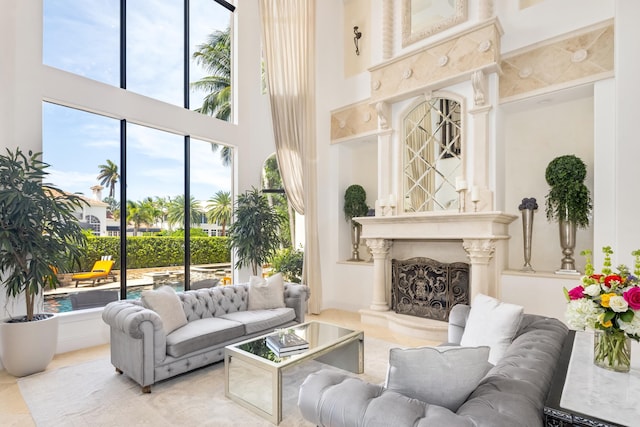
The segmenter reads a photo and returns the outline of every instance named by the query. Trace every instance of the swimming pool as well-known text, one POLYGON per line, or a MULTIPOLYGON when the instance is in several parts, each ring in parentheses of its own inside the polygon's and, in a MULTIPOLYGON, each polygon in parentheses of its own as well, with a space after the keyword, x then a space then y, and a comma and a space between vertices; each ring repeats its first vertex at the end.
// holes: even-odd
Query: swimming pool
MULTIPOLYGON (((60 313, 73 311, 70 299, 68 294, 57 294, 55 295, 45 295, 44 302, 44 312, 53 313, 60 313)), ((143 290, 151 289, 151 286, 138 286, 128 291, 128 299, 139 299, 143 290)), ((180 291, 184 290, 184 284, 170 284, 169 286, 173 287, 176 291, 180 291)))

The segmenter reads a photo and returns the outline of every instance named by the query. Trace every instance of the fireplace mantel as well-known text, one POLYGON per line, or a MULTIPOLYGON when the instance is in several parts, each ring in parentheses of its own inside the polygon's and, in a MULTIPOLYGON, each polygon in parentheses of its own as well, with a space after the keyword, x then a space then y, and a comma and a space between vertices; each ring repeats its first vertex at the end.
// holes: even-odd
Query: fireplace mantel
POLYGON ((509 238, 508 230, 509 224, 515 220, 517 216, 500 212, 480 212, 450 213, 431 212, 412 215, 407 214, 394 216, 359 217, 353 218, 363 226, 361 235, 363 239, 376 238, 398 240, 396 239, 405 239, 448 240, 455 239, 504 239, 509 238))
POLYGON ((510 237, 508 231, 509 224, 515 220, 517 216, 500 212, 485 212, 446 213, 434 212, 411 215, 365 217, 354 218, 362 225, 361 236, 371 251, 373 258, 373 300, 369 309, 360 310, 362 322, 385 326, 427 339, 441 340, 446 338, 446 323, 397 314, 390 311, 391 269, 390 255, 394 241, 403 240, 424 241, 424 245, 437 245, 439 241, 459 240, 470 261, 470 301, 478 293, 499 297, 497 283, 500 271, 506 267, 507 241, 510 237))

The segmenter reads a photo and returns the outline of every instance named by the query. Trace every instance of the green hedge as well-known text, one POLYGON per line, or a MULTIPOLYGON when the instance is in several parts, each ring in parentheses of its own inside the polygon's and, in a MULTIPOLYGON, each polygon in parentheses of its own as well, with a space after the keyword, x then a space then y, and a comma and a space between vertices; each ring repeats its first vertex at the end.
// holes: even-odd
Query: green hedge
MULTIPOLYGON (((142 268, 184 266, 184 239, 180 237, 159 237, 137 236, 135 237, 127 237, 128 269, 142 268)), ((191 264, 201 264, 226 263, 230 262, 230 252, 227 246, 227 237, 191 237, 191 264)), ((105 255, 111 255, 115 262, 114 270, 120 270, 120 237, 93 237, 88 239, 86 253, 81 262, 81 269, 75 271, 89 271, 95 262, 105 255)))

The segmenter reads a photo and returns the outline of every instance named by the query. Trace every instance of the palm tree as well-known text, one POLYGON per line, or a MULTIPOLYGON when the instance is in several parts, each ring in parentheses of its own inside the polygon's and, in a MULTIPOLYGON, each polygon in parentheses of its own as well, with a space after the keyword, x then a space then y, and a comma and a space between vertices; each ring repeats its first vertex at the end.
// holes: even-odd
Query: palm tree
MULTIPOLYGON (((176 223, 183 227, 185 222, 185 199, 184 195, 178 195, 169 205, 167 214, 167 218, 170 223, 176 223)), ((189 205, 190 221, 191 225, 198 225, 202 212, 199 206, 199 202, 191 195, 189 205)))
POLYGON ((217 191, 214 196, 208 200, 207 209, 207 217, 210 222, 221 224, 222 228, 222 236, 226 235, 226 224, 231 221, 232 209, 232 203, 230 193, 231 192, 217 191))
MULTIPOLYGON (((203 91, 208 94, 204 97, 202 106, 194 111, 213 116, 221 120, 229 121, 231 114, 231 59, 230 26, 223 31, 218 30, 209 35, 206 42, 197 46, 197 49, 192 56, 196 63, 204 68, 210 74, 191 84, 192 89, 203 91)), ((232 149, 227 146, 222 146, 220 153, 223 164, 227 166, 231 164, 232 158, 232 149)), ((217 144, 212 144, 212 150, 215 152, 221 147, 217 144)))
POLYGON ((118 172, 118 165, 111 160, 107 159, 106 163, 98 166, 100 171, 97 177, 101 185, 109 187, 109 198, 114 198, 115 192, 115 186, 119 180, 120 176, 118 172))
POLYGON ((126 212, 127 216, 126 217, 127 223, 132 223, 134 227, 133 236, 137 236, 141 224, 149 224, 152 220, 152 218, 148 210, 147 210, 142 202, 129 201, 127 201, 126 212))

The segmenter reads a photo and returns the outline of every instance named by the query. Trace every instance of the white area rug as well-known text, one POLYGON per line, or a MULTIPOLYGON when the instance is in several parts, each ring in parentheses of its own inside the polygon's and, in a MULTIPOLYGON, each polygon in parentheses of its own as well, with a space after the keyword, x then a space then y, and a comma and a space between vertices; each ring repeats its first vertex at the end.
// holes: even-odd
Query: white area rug
MULTIPOLYGON (((154 384, 150 394, 142 394, 140 386, 125 376, 117 374, 107 358, 45 372, 19 379, 18 384, 35 422, 38 427, 53 426, 226 426, 270 426, 269 422, 236 404, 224 396, 224 363, 220 362, 180 376, 154 384)), ((285 371, 283 380, 283 420, 280 426, 311 426, 300 415, 297 406, 298 387, 309 373, 329 366, 313 361, 309 361, 285 371)), ((397 346, 380 340, 365 337, 365 373, 359 377, 374 383, 383 383, 386 373, 389 348, 397 346)))

